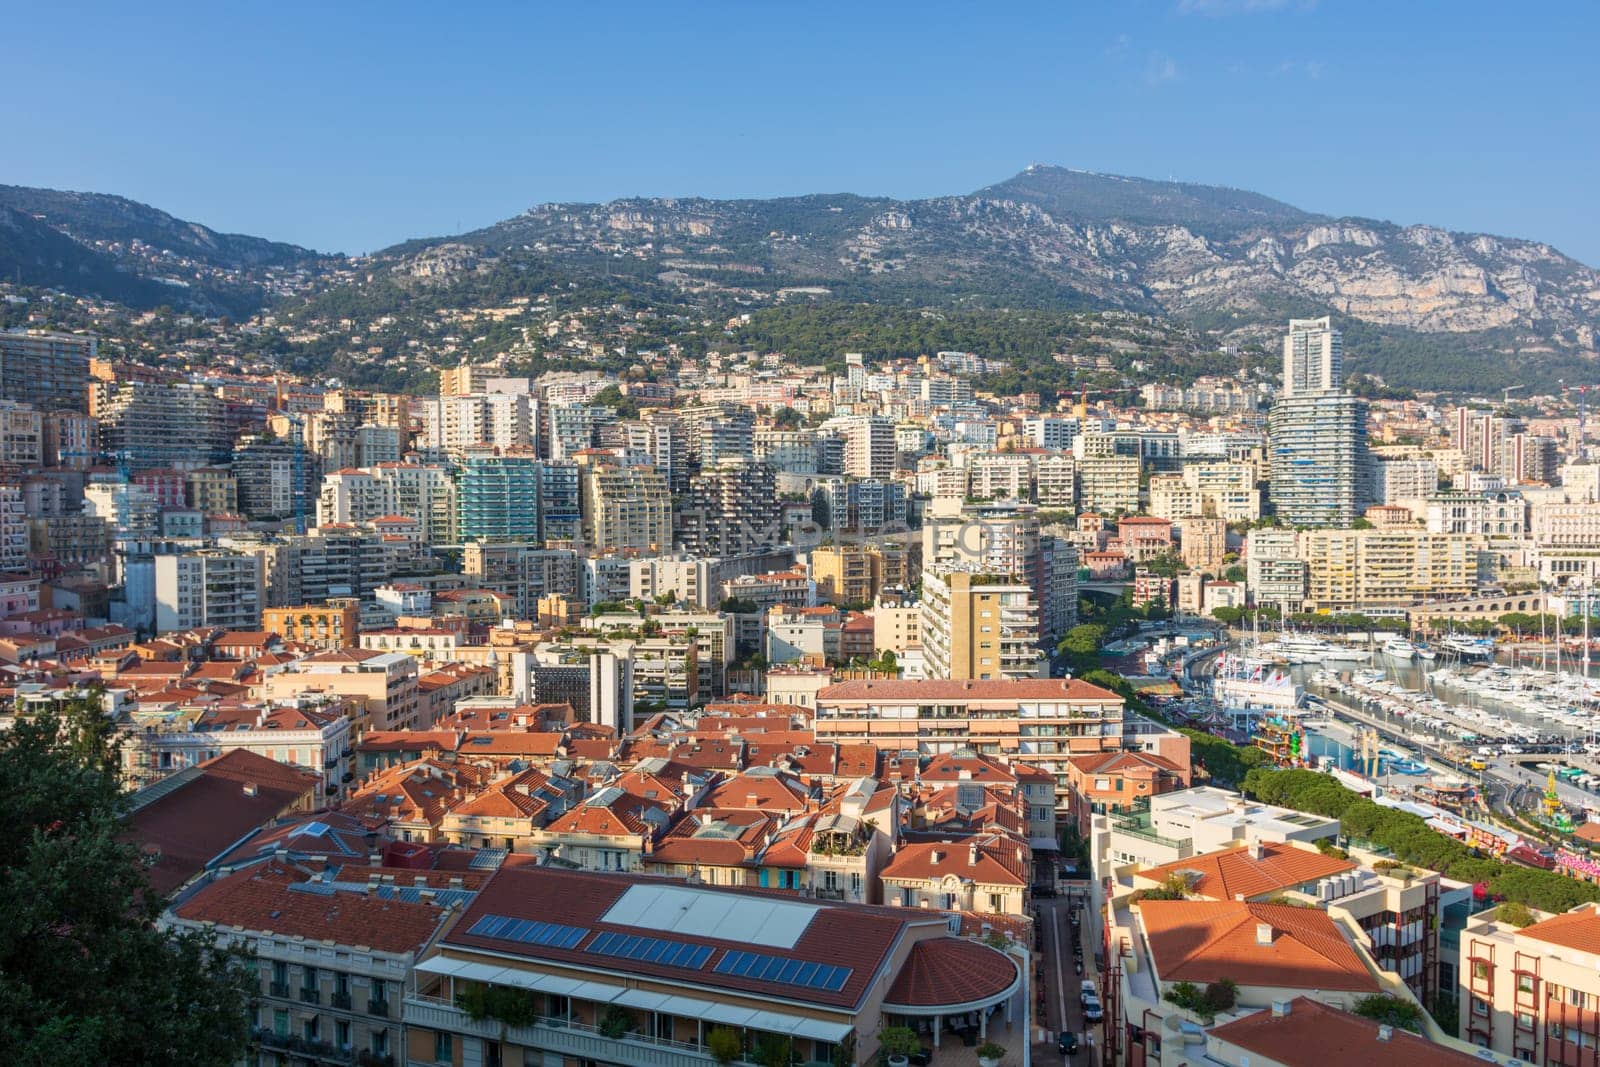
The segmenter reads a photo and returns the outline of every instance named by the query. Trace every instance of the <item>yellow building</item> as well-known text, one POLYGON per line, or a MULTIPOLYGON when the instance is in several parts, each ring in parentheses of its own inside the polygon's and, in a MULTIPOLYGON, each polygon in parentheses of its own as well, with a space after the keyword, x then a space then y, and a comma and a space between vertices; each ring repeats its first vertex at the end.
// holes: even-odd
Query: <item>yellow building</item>
POLYGON ((1474 595, 1490 574, 1491 560, 1480 539, 1471 535, 1436 533, 1415 529, 1326 529, 1301 532, 1298 550, 1307 567, 1306 609, 1327 612, 1357 611, 1378 607, 1405 607, 1428 600, 1474 595))
POLYGON ((819 546, 810 553, 810 571, 819 597, 833 604, 873 603, 884 588, 902 587, 908 584, 907 555, 904 547, 892 544, 819 546))
POLYGON ((354 598, 335 598, 325 604, 292 606, 263 609, 262 630, 281 636, 286 642, 309 645, 317 648, 331 650, 355 645, 358 641, 360 620, 359 601, 354 598))
POLYGON ((1046 662, 1039 648, 1038 606, 1030 586, 1010 576, 992 574, 958 565, 940 565, 924 571, 920 632, 929 677, 949 679, 1014 679, 1038 677, 1046 662))

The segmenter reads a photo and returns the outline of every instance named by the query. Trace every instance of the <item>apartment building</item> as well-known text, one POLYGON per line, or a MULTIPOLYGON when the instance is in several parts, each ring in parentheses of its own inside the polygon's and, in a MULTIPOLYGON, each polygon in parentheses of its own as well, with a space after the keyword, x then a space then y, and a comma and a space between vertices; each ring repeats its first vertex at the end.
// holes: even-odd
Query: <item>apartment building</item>
POLYGON ((1102 979, 1108 1063, 1166 1067, 1195 1062, 1188 1032, 1203 1039, 1203 1030, 1192 1013, 1167 998, 1179 982, 1202 988, 1225 979, 1236 984, 1235 1009, 1268 1009, 1301 996, 1344 1011, 1365 997, 1406 987, 1382 983, 1372 958, 1353 943, 1351 931, 1322 911, 1288 905, 1233 901, 1132 899, 1125 896, 1113 904, 1109 942, 1113 959, 1102 979))
POLYGON ((253 953, 260 983, 253 1007, 251 1064, 275 1064, 293 1060, 391 1066, 404 1053, 402 999, 411 982, 413 965, 461 915, 460 907, 473 896, 460 875, 354 866, 328 867, 329 880, 309 875, 300 865, 273 859, 222 875, 180 896, 161 918, 165 928, 214 933, 222 947, 245 947, 253 953))
POLYGON ((265 571, 262 559, 257 555, 218 548, 154 556, 155 625, 158 632, 184 631, 204 627, 240 630, 257 630, 266 601, 265 571))
POLYGON ((280 701, 314 693, 340 697, 363 708, 371 730, 425 729, 433 724, 418 721, 418 659, 400 652, 383 652, 355 649, 318 653, 266 676, 259 687, 262 699, 280 701))
POLYGON ((709 557, 736 556, 760 552, 781 542, 783 534, 773 469, 767 464, 744 457, 726 457, 691 478, 686 506, 676 508, 675 521, 680 545, 691 555, 709 557))
POLYGON ((360 604, 356 598, 334 598, 325 604, 266 607, 262 612, 261 629, 281 636, 288 643, 301 644, 324 650, 332 650, 353 645, 356 641, 360 626, 360 604))
POLYGON ((97 396, 93 413, 99 423, 103 448, 108 453, 124 457, 130 469, 173 468, 227 461, 232 443, 226 422, 223 402, 203 385, 139 381, 124 381, 97 385, 97 396), (173 427, 183 427, 182 434, 173 433, 173 427))
POLYGON ((753 891, 668 883, 632 875, 566 871, 545 867, 506 867, 497 872, 428 959, 418 964, 416 990, 405 1003, 410 1062, 527 1063, 545 1057, 665 1067, 709 1067, 711 1042, 725 1032, 746 1061, 773 1047, 799 1062, 869 1062, 879 1054, 881 1027, 899 1024, 927 1032, 936 1051, 943 1036, 942 1018, 966 1014, 981 1037, 1018 1047, 1029 1039, 1021 953, 954 936, 944 914, 916 909, 869 909, 753 891), (534 1019, 526 1025, 473 1017, 466 1009, 491 988, 522 990, 533 997, 534 1019))
POLYGON ((870 680, 851 680, 823 688, 816 695, 816 740, 844 744, 870 744, 889 752, 916 751, 925 755, 947 754, 968 747, 983 755, 1003 755, 1015 765, 1035 768, 1054 778, 1057 812, 1069 812, 1071 786, 1067 764, 1070 757, 1124 749, 1124 702, 1116 694, 1076 679, 980 680, 870 680))
POLYGON ((97 338, 86 334, 69 334, 38 331, 0 331, 0 398, 30 405, 41 412, 59 409, 86 412, 90 360, 97 356, 97 338))
POLYGON ((1590 903, 1561 914, 1533 913, 1539 921, 1521 927, 1502 918, 1497 908, 1470 917, 1460 935, 1459 1008, 1461 1037, 1476 1046, 1532 1063, 1573 1065, 1592 1063, 1600 1047, 1600 909, 1590 903))
POLYGON ((1078 499, 1078 483, 1076 462, 1071 455, 1047 455, 1038 457, 1034 466, 1034 500, 1041 508, 1060 509, 1071 509, 1076 507, 1078 499))
POLYGON ((891 543, 821 545, 811 551, 808 558, 810 574, 818 596, 832 604, 871 604, 885 588, 906 588, 910 585, 909 554, 904 546, 891 543))
POLYGON ((1486 551, 1480 538, 1472 535, 1433 533, 1417 529, 1362 530, 1306 530, 1299 534, 1299 552, 1307 567, 1305 609, 1334 613, 1386 608, 1401 608, 1430 600, 1465 597, 1475 594, 1492 576, 1492 555, 1486 551))
POLYGON ((1366 438, 1367 402, 1351 394, 1342 392, 1295 392, 1283 396, 1271 407, 1268 418, 1271 499, 1279 517, 1288 525, 1307 527, 1347 527, 1363 512, 1371 497, 1366 438))
POLYGON ((1307 595, 1307 562, 1301 558, 1298 537, 1294 530, 1271 528, 1256 528, 1247 533, 1245 555, 1248 591, 1255 604, 1276 606, 1284 616, 1301 611, 1307 595))
POLYGON ((976 564, 936 564, 923 571, 919 632, 928 677, 955 679, 1020 679, 1040 676, 1047 663, 1039 648, 1038 606, 1031 586, 1007 574, 990 573, 976 564))
POLYGON ((1086 837, 1090 836, 1094 815, 1131 811, 1141 806, 1147 807, 1153 797, 1189 788, 1192 768, 1155 753, 1115 751, 1073 757, 1067 762, 1071 801, 1069 815, 1072 821, 1086 837))
POLYGON ((1179 526, 1181 557, 1185 565, 1193 570, 1214 575, 1221 573, 1227 551, 1227 528, 1226 519, 1191 517, 1180 521, 1179 526))
POLYGON ((665 476, 649 467, 590 464, 582 467, 582 523, 584 543, 592 553, 629 550, 650 554, 667 552, 672 546, 672 499, 665 476))

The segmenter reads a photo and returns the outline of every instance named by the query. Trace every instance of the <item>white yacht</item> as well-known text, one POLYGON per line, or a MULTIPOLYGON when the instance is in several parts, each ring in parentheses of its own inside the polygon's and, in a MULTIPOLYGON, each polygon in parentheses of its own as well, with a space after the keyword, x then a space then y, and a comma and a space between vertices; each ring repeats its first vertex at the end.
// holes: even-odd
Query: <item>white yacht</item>
POLYGON ((1495 647, 1493 641, 1459 634, 1451 634, 1444 637, 1440 643, 1442 648, 1467 660, 1493 658, 1495 647))
POLYGON ((1415 658, 1417 651, 1416 647, 1407 639, 1401 636, 1395 636, 1386 641, 1381 650, 1386 655, 1392 658, 1410 661, 1415 658))

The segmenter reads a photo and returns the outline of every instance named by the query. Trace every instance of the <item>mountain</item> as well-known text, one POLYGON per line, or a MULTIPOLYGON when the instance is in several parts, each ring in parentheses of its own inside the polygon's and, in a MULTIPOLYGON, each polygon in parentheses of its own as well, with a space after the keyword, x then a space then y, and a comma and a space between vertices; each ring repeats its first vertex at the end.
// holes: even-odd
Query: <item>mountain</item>
MULTIPOLYGON (((576 272, 586 278, 632 274, 705 300, 718 296, 741 302, 784 301, 805 295, 908 305, 1120 309, 1174 317, 1233 339, 1268 339, 1290 315, 1335 314, 1362 335, 1388 341, 1390 357, 1419 346, 1446 347, 1495 360, 1592 360, 1600 311, 1600 273, 1539 242, 1364 219, 1326 217, 1247 191, 1033 166, 1014 177, 968 195, 915 200, 824 195, 767 200, 630 199, 601 204, 548 204, 478 231, 443 239, 407 242, 380 255, 397 278, 428 280, 505 263, 576 272)), ((1365 368, 1404 381, 1410 375, 1373 346, 1365 368)))
POLYGON ((277 289, 280 276, 314 271, 327 259, 308 249, 245 235, 223 234, 123 197, 0 185, 0 279, 27 285, 63 288, 76 294, 97 296, 144 309, 164 304, 208 314, 248 314, 264 305, 277 289))
MULTIPOLYGON (((1273 348, 1287 318, 1331 314, 1346 331, 1347 363, 1396 385, 1437 389, 1593 379, 1600 311, 1600 273, 1541 242, 1318 214, 1250 191, 1116 176, 1038 165, 971 194, 915 200, 830 194, 759 200, 656 198, 546 204, 468 234, 407 241, 361 261, 213 230, 118 197, 0 186, 0 281, 55 286, 147 307, 162 303, 212 314, 246 315, 265 306, 313 343, 286 355, 297 368, 344 371, 345 319, 369 324, 364 352, 382 348, 385 375, 417 374, 418 360, 458 358, 463 343, 474 357, 509 351, 532 358, 577 358, 503 324, 460 338, 448 322, 461 313, 560 294, 562 306, 647 308, 666 313, 651 326, 617 323, 609 348, 671 345, 683 336, 682 323, 721 324, 731 314, 762 313, 787 336, 861 336, 864 349, 882 334, 841 320, 896 309, 946 315, 974 331, 974 346, 999 335, 1030 337, 1029 328, 988 327, 1030 312, 1116 311, 1165 319, 1193 331, 1192 351, 1215 351, 1220 344, 1273 348)), ((729 344, 719 325, 695 343, 729 344)), ((1190 371, 1187 363, 1155 366, 1153 373, 1190 371)))

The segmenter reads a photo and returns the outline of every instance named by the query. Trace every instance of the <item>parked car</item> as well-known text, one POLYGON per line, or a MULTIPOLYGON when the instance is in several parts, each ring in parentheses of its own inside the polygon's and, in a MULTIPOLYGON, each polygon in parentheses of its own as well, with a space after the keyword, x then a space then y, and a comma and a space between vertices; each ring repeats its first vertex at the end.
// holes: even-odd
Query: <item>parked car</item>
POLYGON ((1085 1019, 1090 1022, 1100 1022, 1103 1018, 1103 1010, 1098 997, 1085 997, 1083 1004, 1083 1010, 1085 1019))
POLYGON ((1057 1045, 1058 1051, 1065 1055, 1070 1056, 1078 1052, 1078 1042, 1076 1034, 1070 1031, 1063 1031, 1059 1033, 1057 1045))
POLYGON ((1086 979, 1080 982, 1080 1000, 1087 998, 1097 998, 1099 990, 1095 982, 1091 980, 1086 979))

